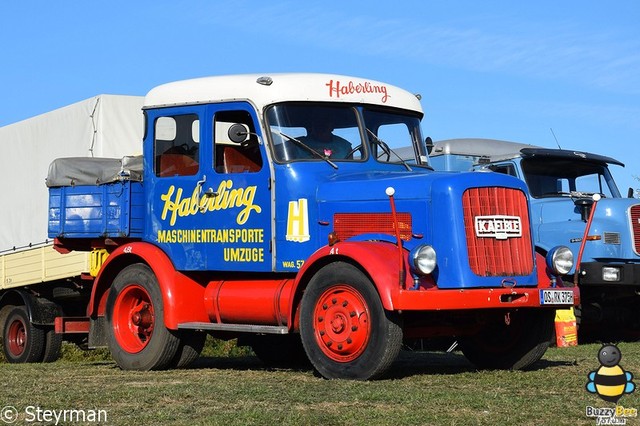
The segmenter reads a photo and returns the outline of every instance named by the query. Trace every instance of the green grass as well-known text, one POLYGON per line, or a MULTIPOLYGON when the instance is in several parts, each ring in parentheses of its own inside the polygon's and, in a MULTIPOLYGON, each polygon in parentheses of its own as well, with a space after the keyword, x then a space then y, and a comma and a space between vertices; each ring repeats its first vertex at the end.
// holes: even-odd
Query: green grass
MULTIPOLYGON (((570 348, 551 348, 532 371, 475 371, 461 354, 402 352, 386 380, 366 382, 324 380, 305 370, 267 369, 246 349, 237 347, 231 342, 209 340, 203 354, 190 369, 155 372, 133 372, 120 370, 111 360, 106 351, 82 352, 66 344, 62 359, 52 364, 13 365, 0 362, 0 375, 4 384, 0 398, 0 406, 13 405, 24 415, 24 407, 35 406, 51 410, 75 409, 79 410, 102 409, 107 411, 108 424, 259 425, 315 424, 330 425, 400 425, 411 424, 466 425, 539 424, 594 425, 596 420, 585 416, 585 406, 613 407, 585 390, 588 373, 600 367, 597 356, 600 344, 588 344, 570 348)), ((635 383, 640 386, 640 342, 618 344, 623 356, 621 366, 636 375, 635 383)), ((640 390, 623 397, 618 404, 640 409, 640 390)), ((627 424, 640 424, 640 418, 628 419, 627 424)))

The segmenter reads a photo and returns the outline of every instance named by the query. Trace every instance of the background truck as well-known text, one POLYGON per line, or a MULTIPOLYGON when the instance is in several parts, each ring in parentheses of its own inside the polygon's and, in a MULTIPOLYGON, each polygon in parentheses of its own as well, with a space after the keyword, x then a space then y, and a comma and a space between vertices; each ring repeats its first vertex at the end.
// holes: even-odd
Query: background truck
POLYGON ((57 157, 119 157, 142 153, 143 118, 142 109, 144 97, 113 95, 99 95, 23 121, 0 128, 0 144, 3 148, 2 162, 3 178, 0 182, 3 204, 0 215, 0 325, 7 325, 7 316, 12 307, 23 307, 27 311, 14 314, 25 323, 16 322, 13 330, 16 335, 30 331, 29 337, 47 340, 46 350, 22 353, 26 361, 49 361, 57 358, 61 341, 53 332, 53 320, 59 306, 64 306, 66 311, 84 313, 76 299, 81 295, 78 289, 91 284, 81 274, 89 272, 90 257, 88 252, 75 252, 64 256, 53 249, 53 239, 48 238, 47 222, 48 212, 48 191, 44 184, 49 164, 57 157))
POLYGON ((436 142, 431 152, 431 165, 438 170, 466 171, 471 170, 489 170, 518 177, 526 182, 529 190, 534 239, 537 251, 543 254, 556 245, 567 245, 577 255, 584 246, 577 278, 573 268, 565 280, 573 281, 576 277, 581 289, 582 306, 576 313, 583 326, 600 324, 609 327, 610 333, 622 326, 628 329, 640 330, 640 201, 632 198, 633 191, 628 192, 628 198, 622 197, 609 170, 609 165, 624 166, 621 162, 608 157, 579 151, 543 148, 535 146, 488 139, 453 139, 436 142), (593 194, 598 194, 603 198, 594 205, 593 194), (588 234, 585 242, 582 235, 588 225, 588 234))
MULTIPOLYGON (((554 248, 545 259, 533 251, 526 187, 522 181, 502 174, 435 174, 427 164, 426 147, 419 128, 422 112, 417 96, 389 84, 353 77, 319 74, 278 74, 210 77, 167 84, 149 91, 144 103, 145 126, 141 178, 129 160, 57 159, 51 166, 49 176, 49 234, 60 252, 90 251, 95 279, 81 289, 87 300, 84 315, 69 314, 45 297, 60 313, 55 319, 55 331, 66 336, 84 336, 88 347, 108 346, 116 363, 123 369, 148 370, 186 366, 198 356, 207 333, 248 343, 265 363, 295 362, 304 357, 326 378, 370 379, 381 376, 396 357, 404 340, 456 335, 464 354, 480 368, 525 368, 540 359, 551 341, 555 308, 579 303, 579 289, 554 277, 572 264, 572 253, 565 247, 554 248), (393 149, 412 144, 414 166, 404 163, 393 149)), ((13 307, 4 326, 5 341, 20 342, 13 330, 26 321, 11 323, 11 315, 23 308, 13 307)), ((15 360, 30 350, 28 333, 22 344, 4 351, 15 360)))

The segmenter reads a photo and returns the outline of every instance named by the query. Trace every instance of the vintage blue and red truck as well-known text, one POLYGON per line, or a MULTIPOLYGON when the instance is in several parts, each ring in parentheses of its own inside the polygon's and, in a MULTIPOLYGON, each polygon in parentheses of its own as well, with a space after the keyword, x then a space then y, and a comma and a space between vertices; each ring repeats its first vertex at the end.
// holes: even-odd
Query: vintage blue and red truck
POLYGON ((61 158, 52 163, 49 173, 49 234, 59 252, 91 252, 91 271, 69 284, 82 298, 71 310, 61 302, 31 294, 28 307, 14 307, 4 318, 5 355, 16 363, 41 347, 28 340, 29 320, 15 313, 27 311, 44 323, 51 318, 57 333, 91 348, 107 345, 116 363, 123 369, 145 370, 183 367, 198 357, 207 333, 248 344, 265 363, 308 361, 325 378, 371 379, 384 375, 406 341, 445 336, 455 337, 464 355, 479 368, 525 369, 540 359, 551 342, 555 309, 580 303, 579 288, 556 277, 571 269, 574 255, 567 247, 554 247, 545 258, 534 251, 526 185, 519 179, 501 174, 435 173, 429 165, 426 145, 421 133, 422 110, 418 96, 389 84, 361 78, 324 74, 274 74, 209 77, 166 84, 150 90, 144 101, 145 132, 142 158, 125 160, 61 158), (394 148, 412 146, 412 164, 402 160, 394 148), (40 304, 50 310, 38 312, 40 304))
POLYGON ((492 171, 517 177, 526 182, 529 190, 533 228, 536 249, 543 254, 556 245, 567 245, 580 259, 577 275, 574 267, 564 279, 574 281, 580 286, 582 303, 576 314, 582 325, 640 330, 640 201, 633 197, 633 191, 629 191, 625 199, 621 194, 608 166, 623 167, 623 163, 610 157, 581 151, 542 148, 538 146, 489 139, 454 139, 436 142, 431 152, 431 163, 436 169, 459 171, 477 170, 492 171))

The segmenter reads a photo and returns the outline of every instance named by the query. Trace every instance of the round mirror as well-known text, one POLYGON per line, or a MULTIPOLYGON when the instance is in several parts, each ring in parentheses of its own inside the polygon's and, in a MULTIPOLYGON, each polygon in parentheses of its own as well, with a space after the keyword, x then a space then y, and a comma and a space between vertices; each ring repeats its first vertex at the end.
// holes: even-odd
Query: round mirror
POLYGON ((230 126, 228 133, 229 140, 235 143, 241 143, 245 141, 249 135, 249 132, 245 125, 237 123, 230 126))

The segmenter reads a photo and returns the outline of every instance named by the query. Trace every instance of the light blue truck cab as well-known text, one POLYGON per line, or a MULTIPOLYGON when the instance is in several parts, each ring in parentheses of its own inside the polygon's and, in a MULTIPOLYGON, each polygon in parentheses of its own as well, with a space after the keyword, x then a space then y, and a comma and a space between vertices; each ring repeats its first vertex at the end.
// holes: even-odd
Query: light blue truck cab
POLYGON ((143 370, 185 366, 199 353, 205 333, 247 342, 266 363, 280 363, 303 355, 324 377, 366 379, 381 376, 398 354, 403 341, 444 336, 456 337, 465 355, 480 368, 528 368, 543 355, 551 339, 555 308, 579 303, 578 287, 554 279, 572 260, 568 248, 554 250, 548 261, 534 252, 525 183, 518 179, 501 174, 435 173, 429 165, 421 128, 422 108, 416 95, 385 83, 354 77, 320 74, 279 74, 211 77, 167 84, 153 89, 145 98, 146 126, 141 177, 123 165, 110 172, 74 177, 74 171, 101 170, 92 160, 51 169, 49 231, 59 250, 95 250, 109 255, 103 263, 99 255, 86 318, 60 318, 56 324, 60 333, 88 332, 89 346, 107 344, 121 368, 143 370), (393 149, 411 145, 411 165, 405 163, 393 149))
POLYGON ((460 171, 492 171, 517 177, 525 181, 529 190, 533 233, 537 251, 544 253, 556 245, 568 245, 577 256, 582 251, 577 278, 574 267, 564 280, 577 280, 581 289, 582 306, 578 314, 584 325, 602 322, 618 324, 637 329, 640 325, 640 200, 632 198, 632 192, 623 199, 609 169, 609 165, 624 166, 621 162, 609 157, 585 152, 559 149, 547 149, 535 146, 488 139, 452 139, 435 142, 431 151, 431 165, 437 170, 460 171), (592 217, 585 242, 583 238, 591 213, 592 217), (601 199, 594 203, 594 194, 601 199))

